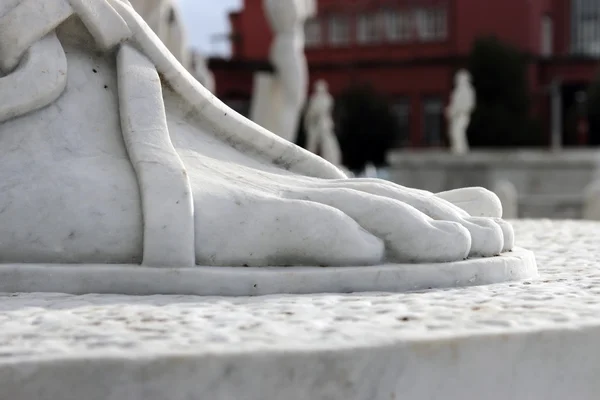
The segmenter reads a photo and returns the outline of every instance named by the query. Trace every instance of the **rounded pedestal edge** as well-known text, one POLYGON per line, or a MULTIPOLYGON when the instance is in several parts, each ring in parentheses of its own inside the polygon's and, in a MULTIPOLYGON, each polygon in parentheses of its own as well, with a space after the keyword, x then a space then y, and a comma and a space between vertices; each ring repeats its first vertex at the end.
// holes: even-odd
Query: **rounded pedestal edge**
POLYGON ((345 293, 366 292, 404 292, 482 285, 537 278, 538 272, 533 252, 520 248, 495 257, 469 259, 462 261, 446 263, 411 264, 387 264, 374 266, 328 267, 215 267, 198 266, 191 268, 151 268, 138 265, 66 264, 0 264, 0 292, 49 292, 75 294, 115 294, 138 295, 170 294, 214 296, 252 296, 282 294, 345 293))

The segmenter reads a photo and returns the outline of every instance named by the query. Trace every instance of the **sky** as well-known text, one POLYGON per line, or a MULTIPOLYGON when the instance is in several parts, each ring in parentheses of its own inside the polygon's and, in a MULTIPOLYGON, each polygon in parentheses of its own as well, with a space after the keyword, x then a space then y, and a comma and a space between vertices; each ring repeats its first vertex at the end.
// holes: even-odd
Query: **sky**
POLYGON ((205 55, 229 55, 229 45, 227 41, 221 39, 219 42, 211 42, 211 36, 221 34, 229 33, 228 12, 234 10, 241 9, 242 0, 176 0, 180 6, 188 35, 190 45, 198 49, 205 55))

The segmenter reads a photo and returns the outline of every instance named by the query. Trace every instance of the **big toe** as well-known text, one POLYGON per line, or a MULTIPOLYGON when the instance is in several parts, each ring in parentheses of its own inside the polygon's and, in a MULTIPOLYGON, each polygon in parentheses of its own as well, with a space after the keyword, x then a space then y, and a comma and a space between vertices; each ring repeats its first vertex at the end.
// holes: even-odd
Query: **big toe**
POLYGON ((442 221, 435 221, 416 209, 400 201, 347 188, 326 188, 322 189, 305 189, 286 193, 287 197, 303 199, 328 205, 341 211, 352 218, 365 229, 385 241, 387 258, 395 262, 414 262, 418 263, 441 262, 450 262, 464 259, 468 255, 471 244, 471 237, 469 231, 456 222, 442 221))
POLYGON ((474 217, 481 217, 500 218, 502 215, 502 205, 497 195, 491 191, 481 187, 469 187, 442 192, 435 194, 436 197, 443 199, 455 205, 474 217))
POLYGON ((241 199, 227 207, 227 202, 216 202, 212 208, 206 201, 196 212, 197 227, 196 250, 198 263, 206 263, 210 265, 237 265, 260 266, 295 265, 326 266, 369 265, 382 263, 385 252, 383 241, 366 231, 352 219, 337 209, 321 204, 306 201, 259 197, 255 199, 241 199), (224 229, 234 233, 227 235, 214 234, 224 229))

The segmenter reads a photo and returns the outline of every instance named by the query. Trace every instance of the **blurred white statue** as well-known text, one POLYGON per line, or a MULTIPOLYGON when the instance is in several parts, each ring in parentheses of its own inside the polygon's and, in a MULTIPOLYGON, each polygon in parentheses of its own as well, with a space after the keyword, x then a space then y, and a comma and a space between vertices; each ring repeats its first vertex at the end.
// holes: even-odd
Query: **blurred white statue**
POLYGON ((476 96, 475 91, 471 83, 471 77, 468 71, 462 69, 457 72, 455 79, 455 87, 452 93, 450 103, 446 110, 446 115, 449 125, 448 129, 450 141, 451 151, 457 154, 463 154, 469 152, 469 147, 466 132, 470 122, 470 118, 476 104, 476 96))
POLYGON ((191 57, 191 69, 192 73, 197 80, 207 89, 211 92, 215 94, 215 80, 213 74, 208 67, 206 60, 202 54, 196 51, 193 51, 191 57))
POLYGON ((134 9, 141 15, 154 32, 181 64, 189 70, 191 66, 190 53, 187 41, 187 37, 179 9, 175 0, 129 0, 134 9))
POLYGON ((269 58, 275 69, 275 76, 257 75, 253 103, 252 119, 287 140, 294 142, 296 138, 297 129, 302 110, 305 104, 308 90, 308 69, 304 49, 305 40, 304 33, 304 22, 316 13, 316 0, 263 0, 264 9, 274 35, 269 58))
POLYGON ((334 102, 332 97, 328 91, 327 82, 320 80, 315 83, 315 90, 309 100, 306 111, 304 120, 307 137, 307 150, 319 155, 326 160, 337 166, 341 166, 342 160, 340 147, 334 131, 334 124, 332 114, 334 102))
POLYGON ((208 68, 204 57, 196 51, 190 50, 188 45, 186 32, 176 0, 129 0, 134 8, 144 19, 153 31, 166 46, 169 50, 178 60, 205 88, 214 93, 215 89, 215 83, 214 76, 208 68))

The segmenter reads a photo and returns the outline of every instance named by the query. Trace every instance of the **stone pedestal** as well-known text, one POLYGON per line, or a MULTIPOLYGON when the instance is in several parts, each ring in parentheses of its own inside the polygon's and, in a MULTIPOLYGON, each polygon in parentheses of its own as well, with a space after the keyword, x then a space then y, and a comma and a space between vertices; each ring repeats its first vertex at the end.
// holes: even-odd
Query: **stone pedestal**
POLYGON ((421 151, 394 151, 389 154, 391 180, 402 185, 438 192, 468 186, 481 186, 493 190, 497 181, 508 181, 517 189, 519 218, 540 218, 577 219, 583 216, 584 189, 599 178, 600 154, 597 150, 566 150, 557 153, 543 150, 519 150, 493 151, 475 149, 468 154, 457 156, 441 150, 421 151))
POLYGON ((426 289, 481 285, 535 278, 539 276, 533 252, 515 247, 511 252, 506 252, 499 256, 486 258, 472 258, 458 262, 406 264, 389 264, 362 266, 328 267, 311 266, 299 267, 229 267, 197 266, 189 268, 156 268, 130 264, 120 265, 18 264, 0 264, 0 292, 57 292, 75 294, 95 293, 140 295, 165 294, 240 296, 253 296, 285 293, 290 294, 369 292, 377 291, 406 292, 426 289))
POLYGON ((40 294, 3 294, 0 303, 0 398, 15 400, 158 400, 209 399, 213 400, 328 399, 336 400, 445 399, 535 400, 596 399, 600 390, 598 349, 600 345, 600 270, 597 264, 599 253, 596 237, 600 224, 592 222, 554 222, 546 221, 513 221, 519 243, 535 251, 541 275, 539 279, 488 286, 398 294, 298 295, 230 298, 183 296, 144 296, 40 294))

